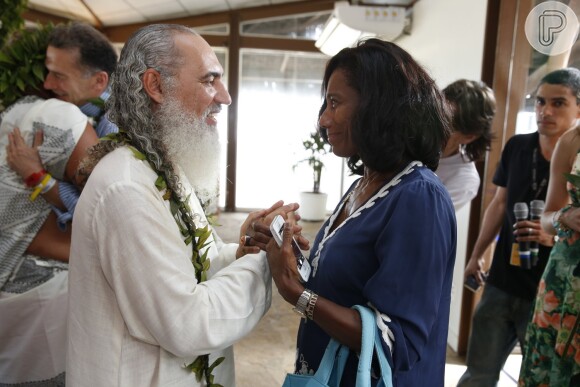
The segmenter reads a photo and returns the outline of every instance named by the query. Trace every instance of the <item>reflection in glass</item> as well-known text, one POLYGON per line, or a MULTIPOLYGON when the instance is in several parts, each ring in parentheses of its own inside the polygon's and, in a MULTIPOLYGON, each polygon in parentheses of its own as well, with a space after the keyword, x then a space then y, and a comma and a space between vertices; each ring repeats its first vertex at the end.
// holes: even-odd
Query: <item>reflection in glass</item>
MULTIPOLYGON (((530 46, 531 51, 528 72, 528 77, 523 105, 518 113, 516 124, 516 134, 522 134, 536 132, 537 128, 535 113, 535 93, 539 82, 546 74, 557 69, 567 67, 574 67, 578 68, 580 65, 580 35, 576 38, 576 42, 568 51, 558 55, 547 55, 539 52, 530 46)), ((536 0, 534 5, 542 4, 542 0, 536 0)), ((570 6, 569 1, 561 1, 570 6)))
POLYGON ((282 17, 256 20, 249 21, 241 23, 241 34, 247 36, 275 37, 286 38, 310 40, 317 40, 327 19, 330 17, 330 11, 316 13, 286 16, 282 17))

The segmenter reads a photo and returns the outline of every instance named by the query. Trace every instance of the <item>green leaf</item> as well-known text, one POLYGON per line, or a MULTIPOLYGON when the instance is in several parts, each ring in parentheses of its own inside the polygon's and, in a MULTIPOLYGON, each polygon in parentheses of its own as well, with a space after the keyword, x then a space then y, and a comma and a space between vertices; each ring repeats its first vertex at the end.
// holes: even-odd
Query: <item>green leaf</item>
POLYGON ((110 133, 106 135, 102 137, 101 136, 101 140, 104 140, 118 142, 119 140, 118 133, 110 133))
POLYGON ((204 356, 198 356, 193 362, 188 365, 186 365, 186 368, 193 372, 196 376, 196 380, 200 383, 204 374, 204 369, 206 368, 207 364, 207 355, 202 355, 204 356))
POLYGON ((205 248, 211 244, 211 240, 210 242, 206 242, 206 243, 199 247, 199 250, 201 250, 205 248))
POLYGON ((32 71, 38 80, 43 81, 45 76, 44 66, 38 64, 34 64, 32 67, 32 71))
POLYGON ((211 235, 211 233, 203 233, 198 239, 198 243, 197 241, 198 246, 203 245, 204 245, 207 240, 211 235))
POLYGON ((213 227, 218 227, 222 225, 218 223, 218 220, 216 216, 214 215, 210 215, 206 217, 209 224, 210 225, 213 227))
POLYGON ((2 52, 0 52, 0 61, 1 63, 14 64, 14 62, 11 57, 6 54, 2 52))
POLYGON ((208 372, 213 372, 213 370, 225 360, 225 357, 221 357, 217 359, 211 364, 212 365, 208 368, 208 372))
POLYGON ((141 152, 132 146, 129 147, 133 153, 134 157, 135 157, 140 160, 147 160, 146 156, 141 152))
POLYGON ((162 175, 159 175, 155 182, 155 185, 160 191, 165 189, 167 188, 167 184, 165 180, 162 175))
POLYGON ((16 84, 17 86, 20 91, 24 91, 25 89, 25 85, 23 80, 19 78, 19 79, 16 80, 16 84))
POLYGON ((98 97, 97 98, 89 99, 88 102, 96 106, 102 110, 105 108, 105 102, 102 98, 98 97))
POLYGON ((169 200, 170 204, 170 211, 174 216, 178 215, 179 209, 179 204, 173 200, 169 200))

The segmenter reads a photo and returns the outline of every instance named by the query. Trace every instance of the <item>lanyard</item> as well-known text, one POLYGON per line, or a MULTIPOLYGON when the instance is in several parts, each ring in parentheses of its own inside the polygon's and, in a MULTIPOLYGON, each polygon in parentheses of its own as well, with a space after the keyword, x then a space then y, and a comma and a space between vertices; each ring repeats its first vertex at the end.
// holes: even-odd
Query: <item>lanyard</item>
POLYGON ((532 163, 532 189, 534 192, 534 199, 537 199, 540 194, 543 190, 546 185, 547 185, 547 180, 549 180, 545 177, 544 177, 538 186, 537 179, 537 175, 538 153, 538 148, 536 147, 533 152, 532 163))

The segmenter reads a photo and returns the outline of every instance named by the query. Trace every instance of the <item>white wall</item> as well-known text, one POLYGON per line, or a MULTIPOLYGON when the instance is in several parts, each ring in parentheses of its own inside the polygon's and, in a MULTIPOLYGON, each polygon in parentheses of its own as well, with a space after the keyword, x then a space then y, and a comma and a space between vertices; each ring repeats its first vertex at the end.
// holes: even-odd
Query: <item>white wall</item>
POLYGON ((415 59, 429 70, 439 86, 443 88, 448 84, 459 78, 474 79, 480 79, 483 54, 483 49, 487 4, 487 0, 419 0, 413 8, 413 22, 411 34, 402 36, 395 42, 409 52, 415 59))
MULTIPOLYGON (((427 68, 439 87, 443 88, 453 81, 462 78, 480 80, 482 67, 483 50, 487 4, 487 0, 420 0, 415 5, 413 11, 413 24, 411 34, 403 37, 395 42, 409 52, 417 61, 427 68)), ((456 261, 453 281, 448 343, 452 349, 457 350, 463 286, 463 275, 467 251, 466 250, 470 206, 466 206, 457 213, 458 240, 456 261)))

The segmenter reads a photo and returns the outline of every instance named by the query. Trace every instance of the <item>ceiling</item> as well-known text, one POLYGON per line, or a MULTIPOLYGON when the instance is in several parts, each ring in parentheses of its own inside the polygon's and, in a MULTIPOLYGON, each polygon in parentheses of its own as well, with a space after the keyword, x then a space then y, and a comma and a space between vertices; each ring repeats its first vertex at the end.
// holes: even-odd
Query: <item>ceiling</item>
MULTIPOLYGON (((99 28, 122 26, 141 23, 149 23, 164 20, 184 18, 250 8, 270 7, 278 5, 302 2, 302 6, 297 4, 296 6, 309 8, 315 3, 332 3, 332 0, 28 0, 28 8, 31 10, 68 19, 85 21, 99 28)), ((350 4, 378 5, 396 5, 406 7, 411 6, 419 0, 349 0, 350 4)))
POLYGON ((148 22, 228 11, 245 8, 265 6, 296 2, 304 0, 29 0, 28 8, 33 10, 63 17, 68 19, 83 20, 97 26, 106 27, 148 22))

